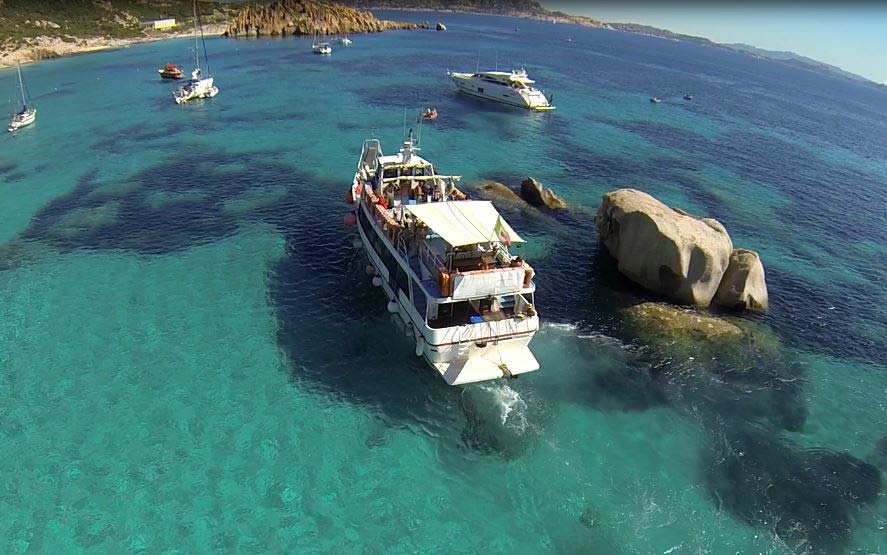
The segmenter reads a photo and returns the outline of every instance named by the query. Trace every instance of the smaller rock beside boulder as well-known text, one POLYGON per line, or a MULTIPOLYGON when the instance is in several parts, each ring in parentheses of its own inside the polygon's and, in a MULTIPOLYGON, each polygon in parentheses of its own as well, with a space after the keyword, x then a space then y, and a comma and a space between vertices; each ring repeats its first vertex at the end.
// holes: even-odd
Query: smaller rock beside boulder
POLYGON ((531 205, 537 207, 545 207, 558 210, 567 208, 566 202, 561 199, 549 188, 544 187, 532 177, 529 177, 521 183, 521 196, 531 205))
POLYGON ((768 307, 768 295, 763 265, 758 254, 753 251, 742 249, 734 249, 731 254, 729 263, 713 300, 714 303, 725 308, 740 310, 767 311, 768 307))
POLYGON ((439 31, 446 31, 447 29, 446 24, 445 26, 442 22, 438 22, 436 26, 436 30, 439 31))

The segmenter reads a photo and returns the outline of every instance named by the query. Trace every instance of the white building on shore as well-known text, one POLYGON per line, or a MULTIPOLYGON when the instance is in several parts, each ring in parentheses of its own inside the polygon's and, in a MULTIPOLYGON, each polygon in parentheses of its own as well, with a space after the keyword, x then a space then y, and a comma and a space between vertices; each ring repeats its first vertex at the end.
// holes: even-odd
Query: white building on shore
POLYGON ((167 19, 162 19, 140 22, 140 27, 144 30, 151 30, 162 31, 172 29, 177 26, 176 20, 173 18, 165 18, 167 19))

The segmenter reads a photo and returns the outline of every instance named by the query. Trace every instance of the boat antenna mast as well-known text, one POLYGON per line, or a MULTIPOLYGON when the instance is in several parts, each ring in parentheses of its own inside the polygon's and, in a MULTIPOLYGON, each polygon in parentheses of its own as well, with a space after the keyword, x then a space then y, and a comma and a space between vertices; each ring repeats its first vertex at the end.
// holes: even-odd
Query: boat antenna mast
POLYGON ((196 0, 194 0, 193 3, 194 34, 195 38, 195 70, 199 72, 200 68, 199 63, 199 54, 198 31, 198 24, 197 15, 196 0))
POLYGON ((26 108, 27 104, 24 85, 23 84, 22 76, 20 66, 20 64, 17 64, 17 68, 18 76, 20 87, 22 98, 22 103, 24 108, 26 108))

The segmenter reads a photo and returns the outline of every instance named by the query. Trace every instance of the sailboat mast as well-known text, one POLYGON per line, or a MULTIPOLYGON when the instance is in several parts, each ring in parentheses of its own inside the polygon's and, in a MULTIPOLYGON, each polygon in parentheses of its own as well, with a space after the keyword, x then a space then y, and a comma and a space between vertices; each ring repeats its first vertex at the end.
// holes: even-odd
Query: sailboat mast
POLYGON ((198 27, 197 8, 196 0, 193 1, 194 18, 195 40, 195 57, 196 69, 199 70, 200 69, 199 56, 198 27))
POLYGON ((24 107, 28 106, 26 100, 25 96, 25 92, 22 79, 20 64, 17 64, 17 68, 19 81, 20 85, 20 89, 22 97, 22 102, 24 107))

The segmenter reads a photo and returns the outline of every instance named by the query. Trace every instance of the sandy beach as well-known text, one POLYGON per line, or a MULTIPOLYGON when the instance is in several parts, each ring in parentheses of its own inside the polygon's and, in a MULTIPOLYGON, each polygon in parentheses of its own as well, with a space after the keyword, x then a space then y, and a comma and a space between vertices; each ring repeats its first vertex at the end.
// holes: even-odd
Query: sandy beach
MULTIPOLYGON (((187 28, 175 32, 161 33, 129 38, 93 37, 80 38, 68 42, 59 37, 42 36, 30 40, 30 44, 11 50, 0 51, 0 68, 13 67, 17 64, 25 64, 43 60, 110 49, 124 48, 134 44, 190 37, 193 33, 193 28, 187 28)), ((204 36, 220 36, 227 27, 227 22, 204 26, 204 36)))

